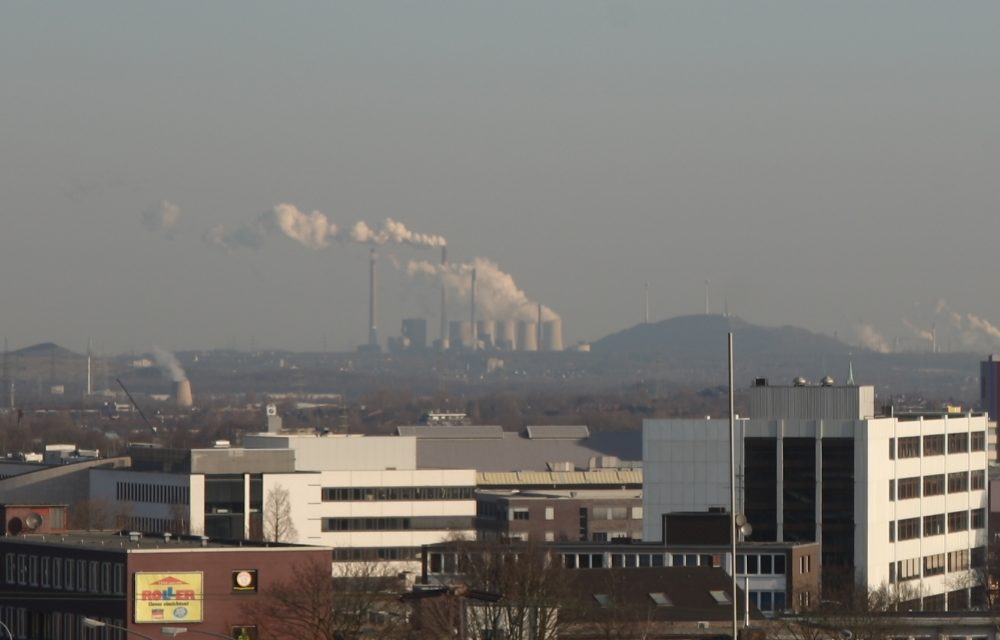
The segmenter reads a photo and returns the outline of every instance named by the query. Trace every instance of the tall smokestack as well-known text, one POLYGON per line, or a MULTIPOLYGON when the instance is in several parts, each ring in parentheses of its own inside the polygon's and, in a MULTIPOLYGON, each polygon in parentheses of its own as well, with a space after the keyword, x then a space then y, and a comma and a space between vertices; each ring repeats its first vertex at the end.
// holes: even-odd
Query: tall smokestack
POLYGON ((378 346, 378 342, 376 324, 376 257, 375 248, 370 248, 370 278, 369 321, 369 327, 368 346, 374 348, 378 346))
POLYGON ((92 340, 88 339, 88 341, 86 371, 86 396, 92 396, 92 340))
POLYGON ((542 322, 543 316, 542 309, 542 305, 540 302, 537 306, 536 340, 536 344, 540 349, 542 342, 542 322))
POLYGON ((932 349, 932 353, 937 353, 936 336, 936 326, 932 322, 931 335, 932 349))
POLYGON ((644 284, 644 324, 649 324, 649 287, 648 282, 644 284))
POLYGON ((472 337, 471 338, 473 351, 477 349, 478 337, 476 318, 476 286, 477 272, 474 266, 471 272, 470 295, 470 321, 472 337))
POLYGON ((447 256, 447 246, 441 246, 441 253, 442 276, 441 287, 440 325, 440 350, 447 351, 449 347, 449 339, 446 307, 447 301, 446 284, 444 274, 448 263, 447 256))

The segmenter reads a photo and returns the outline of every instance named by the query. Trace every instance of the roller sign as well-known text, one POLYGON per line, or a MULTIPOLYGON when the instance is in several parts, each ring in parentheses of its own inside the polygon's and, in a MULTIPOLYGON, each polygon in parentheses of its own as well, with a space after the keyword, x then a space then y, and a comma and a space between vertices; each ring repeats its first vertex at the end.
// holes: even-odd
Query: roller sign
POLYGON ((204 593, 202 572, 151 573, 144 572, 135 572, 134 604, 134 619, 136 623, 200 622, 203 618, 203 607, 204 593))

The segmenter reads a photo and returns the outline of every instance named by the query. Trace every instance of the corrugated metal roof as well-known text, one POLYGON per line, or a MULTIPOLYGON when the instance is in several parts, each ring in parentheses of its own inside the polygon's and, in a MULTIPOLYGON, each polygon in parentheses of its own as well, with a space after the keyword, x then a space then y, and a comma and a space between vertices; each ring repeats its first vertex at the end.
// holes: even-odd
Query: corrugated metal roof
POLYGON ((526 428, 529 439, 579 439, 589 437, 589 428, 585 425, 530 425, 526 428))
POLYGON ((504 434, 502 426, 497 425, 419 425, 415 426, 397 426, 397 434, 401 436, 415 436, 420 439, 502 439, 504 434))

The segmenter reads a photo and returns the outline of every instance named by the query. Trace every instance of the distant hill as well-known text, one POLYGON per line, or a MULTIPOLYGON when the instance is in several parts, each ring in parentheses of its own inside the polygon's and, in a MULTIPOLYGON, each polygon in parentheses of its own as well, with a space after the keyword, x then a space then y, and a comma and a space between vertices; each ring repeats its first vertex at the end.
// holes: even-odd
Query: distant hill
POLYGON ((63 358, 71 358, 80 357, 78 354, 57 344, 50 342, 45 342, 26 347, 15 351, 9 352, 13 355, 25 358, 37 358, 41 357, 50 358, 54 357, 58 359, 63 358))
POLYGON ((850 352, 858 353, 865 350, 850 346, 833 338, 796 327, 766 327, 752 324, 734 316, 710 315, 688 315, 648 324, 641 324, 607 336, 591 344, 593 352, 605 354, 628 354, 651 353, 679 357, 725 357, 728 332, 734 333, 734 350, 742 357, 762 355, 785 358, 845 356, 850 352))

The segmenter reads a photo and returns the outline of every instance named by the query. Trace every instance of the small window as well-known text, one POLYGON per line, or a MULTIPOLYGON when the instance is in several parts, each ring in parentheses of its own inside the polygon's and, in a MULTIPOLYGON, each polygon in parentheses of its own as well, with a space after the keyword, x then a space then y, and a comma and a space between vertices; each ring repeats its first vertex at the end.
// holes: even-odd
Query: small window
POLYGON ((593 598, 597 603, 600 607, 605 608, 610 605, 610 598, 608 594, 594 594, 593 598))
POLYGON ((786 571, 786 557, 783 555, 775 555, 774 558, 774 574, 779 575, 784 575, 786 571))
POLYGON ((661 607, 667 607, 674 606, 672 602, 666 594, 662 592, 650 592, 649 596, 656 606, 661 607))
POLYGON ((732 602, 729 596, 725 591, 721 590, 710 590, 709 593, 714 600, 720 605, 729 604, 732 602))
POLYGON ((545 520, 554 520, 554 508, 552 507, 546 507, 545 510, 545 520))

